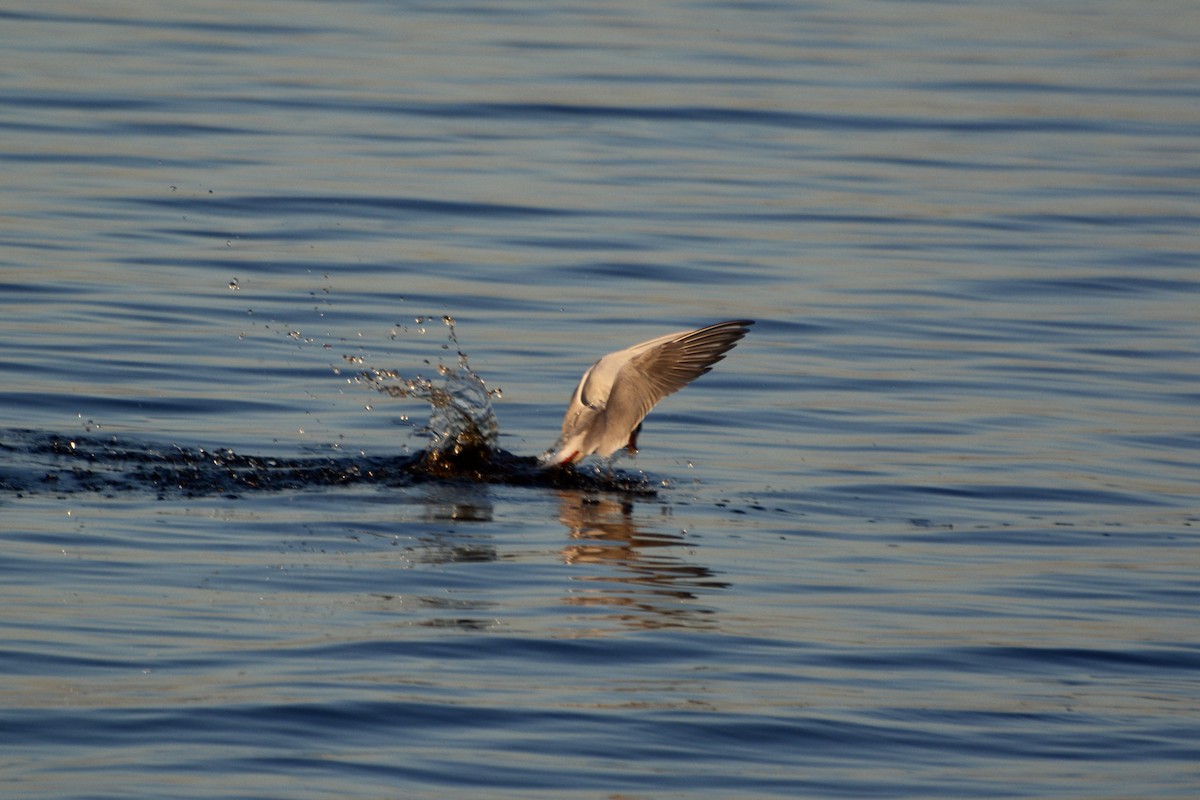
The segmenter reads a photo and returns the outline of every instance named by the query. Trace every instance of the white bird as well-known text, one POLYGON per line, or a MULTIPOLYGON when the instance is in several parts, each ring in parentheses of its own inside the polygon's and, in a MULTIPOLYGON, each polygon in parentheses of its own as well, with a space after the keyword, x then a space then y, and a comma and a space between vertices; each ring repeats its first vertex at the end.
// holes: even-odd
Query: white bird
POLYGON ((708 371, 748 333, 751 320, 729 320, 693 330, 667 334, 604 356, 585 372, 571 399, 564 417, 560 439, 540 458, 543 466, 548 467, 576 462, 594 453, 606 459, 623 447, 636 454, 636 440, 644 417, 663 398, 677 391, 708 371))

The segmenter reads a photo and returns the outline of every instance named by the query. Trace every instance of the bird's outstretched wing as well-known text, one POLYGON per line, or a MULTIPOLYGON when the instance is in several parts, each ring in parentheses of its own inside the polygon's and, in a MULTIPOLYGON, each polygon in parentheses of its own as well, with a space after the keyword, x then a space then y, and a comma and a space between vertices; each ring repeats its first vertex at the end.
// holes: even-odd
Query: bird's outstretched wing
POLYGON ((623 431, 625 440, 656 404, 709 371, 748 333, 748 326, 753 323, 747 320, 733 320, 719 323, 696 330, 659 338, 647 343, 648 347, 635 354, 621 369, 613 383, 606 407, 607 427, 623 431))
POLYGON ((650 410, 661 400, 707 372, 748 333, 749 320, 730 320, 698 329, 667 334, 604 356, 586 372, 575 390, 564 418, 561 436, 546 458, 549 464, 569 463, 594 453, 607 457, 628 443, 632 434, 650 410))

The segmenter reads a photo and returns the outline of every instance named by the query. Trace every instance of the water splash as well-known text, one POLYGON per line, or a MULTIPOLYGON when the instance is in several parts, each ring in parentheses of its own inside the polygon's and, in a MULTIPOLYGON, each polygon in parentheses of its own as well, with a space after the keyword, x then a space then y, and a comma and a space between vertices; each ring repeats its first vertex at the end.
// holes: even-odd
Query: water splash
MULTIPOLYGON (((424 456, 426 468, 447 473, 459 473, 474 462, 485 463, 498 451, 499 425, 491 401, 502 396, 500 388, 489 389, 484 381, 470 366, 467 354, 459 347, 453 318, 447 315, 440 318, 448 330, 448 343, 442 346, 447 350, 453 348, 457 358, 450 364, 439 361, 436 367, 436 379, 422 376, 405 377, 396 370, 373 368, 358 372, 357 380, 380 392, 396 398, 416 398, 430 404, 429 423, 418 431, 430 437, 424 456)), ((424 324, 429 318, 417 317, 416 324, 424 324)))
MULTIPOLYGON (((411 471, 415 479, 464 479, 478 482, 551 487, 565 489, 605 490, 633 494, 653 495, 655 491, 643 476, 631 476, 608 469, 581 471, 573 468, 544 471, 536 457, 515 455, 498 446, 499 424, 491 400, 502 397, 500 388, 491 388, 470 366, 467 354, 460 348, 455 329, 455 320, 448 315, 440 318, 447 330, 447 341, 441 348, 455 353, 454 360, 437 361, 435 377, 406 377, 396 370, 375 368, 362 369, 354 380, 384 394, 398 398, 413 398, 427 402, 430 411, 428 424, 416 431, 429 437, 427 448, 415 456, 411 471)), ((360 368, 366 366, 364 358, 345 358, 360 368)), ((415 323, 423 325, 432 318, 418 317, 415 323)))

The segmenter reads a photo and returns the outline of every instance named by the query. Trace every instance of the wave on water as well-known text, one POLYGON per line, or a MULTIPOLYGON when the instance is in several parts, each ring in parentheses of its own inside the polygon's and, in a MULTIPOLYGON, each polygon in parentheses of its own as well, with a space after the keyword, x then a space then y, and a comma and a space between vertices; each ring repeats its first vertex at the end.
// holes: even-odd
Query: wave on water
POLYGON ((419 430, 429 437, 425 448, 415 453, 390 456, 323 455, 292 458, 241 454, 230 448, 210 449, 89 435, 70 435, 28 430, 0 431, 0 491, 31 494, 43 491, 111 493, 149 491, 159 496, 237 496, 245 492, 302 490, 308 488, 360 485, 390 487, 440 480, 615 492, 643 495, 656 494, 645 477, 615 470, 566 468, 542 469, 536 457, 515 455, 498 446, 499 424, 490 401, 500 390, 489 390, 470 365, 466 354, 459 348, 452 317, 443 317, 456 358, 453 364, 437 363, 435 378, 405 377, 395 370, 374 368, 360 372, 354 380, 390 397, 421 400, 429 406, 429 422, 419 430))

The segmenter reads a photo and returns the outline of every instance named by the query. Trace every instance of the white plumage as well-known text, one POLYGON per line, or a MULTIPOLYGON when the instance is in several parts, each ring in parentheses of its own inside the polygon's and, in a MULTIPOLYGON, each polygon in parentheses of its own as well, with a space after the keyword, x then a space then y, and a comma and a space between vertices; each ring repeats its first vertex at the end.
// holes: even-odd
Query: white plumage
POLYGON ((565 415, 560 438, 542 458, 544 466, 573 463, 594 453, 606 459, 624 446, 636 453, 636 436, 644 417, 661 400, 707 372, 748 333, 751 320, 729 320, 698 329, 664 335, 604 356, 585 372, 572 397, 565 415))

